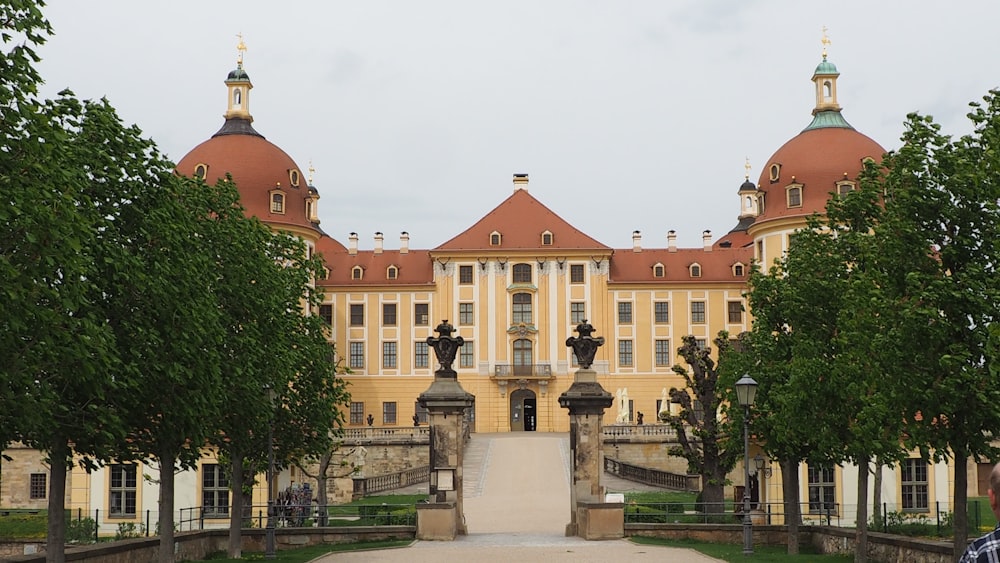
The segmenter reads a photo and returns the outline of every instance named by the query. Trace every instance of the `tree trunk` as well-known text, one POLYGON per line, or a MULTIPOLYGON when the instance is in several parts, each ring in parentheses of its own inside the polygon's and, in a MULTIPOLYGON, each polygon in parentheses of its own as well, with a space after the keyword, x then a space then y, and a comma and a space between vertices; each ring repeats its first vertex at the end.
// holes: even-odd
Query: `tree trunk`
POLYGON ((855 555, 855 563, 867 563, 868 537, 868 524, 867 520, 868 494, 869 458, 864 458, 859 460, 858 465, 858 471, 857 496, 859 500, 857 510, 856 544, 855 555))
POLYGON ((883 476, 882 471, 883 464, 881 459, 876 458, 875 462, 874 483, 873 506, 873 521, 877 527, 881 527, 883 522, 882 505, 882 500, 881 493, 883 476))
POLYGON ((954 463, 954 498, 952 515, 953 523, 953 560, 959 560, 966 549, 968 545, 967 491, 968 483, 968 476, 967 472, 968 456, 956 451, 954 463))
POLYGON ((70 453, 67 444, 60 444, 49 452, 50 456, 50 478, 47 505, 48 509, 47 522, 46 563, 65 563, 65 494, 67 475, 67 465, 70 453))
POLYGON ((785 512, 785 521, 788 528, 787 553, 791 555, 799 555, 799 530, 801 518, 799 500, 799 478, 797 461, 789 460, 781 460, 780 465, 782 473, 782 484, 785 512))
POLYGON ((328 473, 332 458, 332 452, 327 452, 319 459, 316 477, 317 484, 316 489, 316 495, 318 514, 318 525, 322 527, 326 526, 328 522, 327 518, 328 512, 327 504, 329 504, 327 486, 328 473))
POLYGON ((171 453, 161 455, 158 461, 160 466, 159 501, 159 508, 158 523, 160 540, 158 562, 163 563, 174 563, 174 531, 173 527, 174 495, 174 461, 176 457, 171 453))
POLYGON ((243 458, 240 452, 232 452, 230 488, 231 494, 230 522, 227 553, 229 558, 239 560, 242 556, 242 548, 243 504, 243 458))

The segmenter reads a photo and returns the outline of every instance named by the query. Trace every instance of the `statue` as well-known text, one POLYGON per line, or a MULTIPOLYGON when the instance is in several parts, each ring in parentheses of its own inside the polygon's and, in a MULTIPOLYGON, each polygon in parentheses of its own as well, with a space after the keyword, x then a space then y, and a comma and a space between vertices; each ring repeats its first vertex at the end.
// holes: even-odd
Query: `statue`
POLYGON ((575 332, 579 333, 579 337, 571 336, 566 341, 566 345, 572 348, 574 354, 581 369, 590 369, 592 365, 598 347, 602 346, 605 341, 603 337, 592 337, 591 335, 594 331, 594 327, 585 319, 576 327, 575 332))
POLYGON ((616 419, 616 423, 623 424, 627 424, 629 421, 629 414, 630 414, 628 394, 627 388, 622 388, 617 391, 618 403, 618 411, 616 419))
POLYGON ((670 402, 668 396, 668 392, 666 386, 662 390, 660 406, 659 410, 657 414, 657 418, 661 421, 665 421, 671 416, 670 409, 670 402))

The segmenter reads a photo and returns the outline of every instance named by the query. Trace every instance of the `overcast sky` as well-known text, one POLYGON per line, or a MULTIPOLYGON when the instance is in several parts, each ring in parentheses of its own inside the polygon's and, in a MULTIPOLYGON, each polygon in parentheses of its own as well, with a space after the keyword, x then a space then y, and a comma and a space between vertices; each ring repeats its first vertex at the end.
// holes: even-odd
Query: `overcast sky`
POLYGON ((397 248, 399 231, 409 231, 413 248, 434 248, 470 226, 512 193, 512 173, 530 173, 530 192, 563 218, 610 247, 630 248, 632 230, 642 231, 644 247, 664 247, 666 231, 677 229, 679 246, 700 246, 703 229, 719 237, 736 225, 745 157, 750 157, 753 181, 776 149, 809 124, 814 100, 811 74, 821 59, 822 26, 829 28, 829 60, 839 68, 838 99, 850 124, 888 149, 896 148, 907 112, 931 113, 951 134, 968 133, 967 104, 1000 84, 997 31, 1000 4, 997 0, 815 1, 698 0, 622 1, 343 1, 54 0, 44 10, 56 33, 40 51, 48 96, 67 86, 82 98, 108 97, 126 122, 138 124, 174 162, 221 127, 227 99, 223 81, 236 64, 238 32, 248 47, 243 64, 254 85, 250 105, 256 130, 288 153, 304 172, 313 161, 323 230, 346 245, 348 232, 359 232, 361 249, 371 248, 373 232, 384 231, 387 248, 397 248))

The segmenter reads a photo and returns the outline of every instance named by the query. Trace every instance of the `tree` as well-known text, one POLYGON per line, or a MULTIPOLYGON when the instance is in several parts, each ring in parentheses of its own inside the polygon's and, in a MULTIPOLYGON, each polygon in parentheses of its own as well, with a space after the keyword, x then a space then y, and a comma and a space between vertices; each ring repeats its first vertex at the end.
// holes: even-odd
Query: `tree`
MULTIPOLYGON (((663 420, 673 428, 677 434, 679 445, 671 448, 670 453, 684 458, 688 461, 689 472, 700 474, 703 483, 701 497, 707 512, 722 513, 724 508, 724 489, 728 475, 742 451, 742 440, 732 441, 725 427, 735 422, 729 417, 719 418, 718 413, 727 409, 726 396, 716 363, 712 358, 710 348, 699 346, 694 336, 683 336, 683 344, 678 351, 692 371, 680 365, 673 366, 673 371, 684 378, 686 385, 684 389, 670 388, 670 401, 681 405, 679 414, 666 416, 663 420)), ((728 332, 721 331, 714 341, 721 361, 729 351, 728 332)))

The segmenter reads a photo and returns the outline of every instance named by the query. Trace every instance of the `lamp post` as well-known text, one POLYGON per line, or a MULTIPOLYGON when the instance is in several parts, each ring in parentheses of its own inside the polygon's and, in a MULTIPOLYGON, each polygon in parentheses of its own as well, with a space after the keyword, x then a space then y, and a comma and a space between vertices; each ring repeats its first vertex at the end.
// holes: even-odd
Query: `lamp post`
POLYGON ((758 383, 746 373, 742 378, 736 382, 735 386, 739 403, 744 409, 743 433, 744 441, 744 475, 743 512, 743 536, 744 542, 743 555, 753 555, 752 522, 750 511, 750 503, 749 484, 750 478, 749 469, 750 465, 749 448, 749 418, 750 408, 754 402, 758 383))
POLYGON ((274 455, 274 439, 273 435, 274 427, 274 390, 268 387, 267 392, 269 401, 270 411, 268 431, 268 465, 266 477, 268 491, 267 494, 267 517, 265 537, 265 558, 270 559, 276 559, 275 522, 275 511, 273 495, 274 487, 274 468, 275 464, 274 455))

